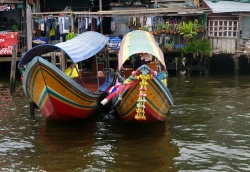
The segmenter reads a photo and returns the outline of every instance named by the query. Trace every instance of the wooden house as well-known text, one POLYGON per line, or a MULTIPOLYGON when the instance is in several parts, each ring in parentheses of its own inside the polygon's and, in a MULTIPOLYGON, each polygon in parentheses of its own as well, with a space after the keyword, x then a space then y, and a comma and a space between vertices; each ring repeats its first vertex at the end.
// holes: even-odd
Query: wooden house
MULTIPOLYGON (((228 54, 237 57, 244 55, 248 56, 250 48, 250 40, 249 42, 250 34, 249 28, 250 18, 250 3, 246 3, 233 1, 201 0, 140 0, 141 4, 134 4, 140 1, 126 0, 94 0, 86 2, 84 0, 85 6, 82 10, 81 7, 80 2, 82 1, 76 0, 71 1, 71 4, 66 4, 66 2, 60 5, 73 5, 78 2, 76 10, 73 7, 71 11, 63 12, 63 8, 58 6, 55 11, 47 11, 47 9, 56 6, 52 3, 39 0, 34 0, 32 3, 26 2, 25 15, 26 22, 25 31, 27 36, 25 42, 25 47, 28 49, 32 48, 32 43, 34 38, 35 20, 40 17, 52 14, 55 16, 62 14, 73 18, 71 21, 76 21, 77 17, 83 16, 96 17, 101 17, 104 22, 106 18, 111 19, 111 21, 116 21, 116 24, 125 19, 127 24, 130 17, 147 17, 156 16, 161 17, 165 20, 172 20, 185 21, 197 18, 201 20, 205 28, 203 36, 209 39, 211 48, 213 54, 228 54)), ((164 41, 173 42, 178 45, 181 44, 181 36, 167 35, 165 33, 164 41)), ((123 26, 119 25, 115 31, 108 34, 122 35, 126 33, 128 25, 123 23, 123 26)), ((109 28, 111 28, 111 24, 106 23, 98 29, 99 32, 106 34, 103 30, 104 25, 109 28)), ((171 53, 170 57, 174 58, 180 54, 176 53, 171 53)), ((159 42, 163 42, 160 37, 156 37, 159 42)), ((72 23, 72 30, 74 30, 74 24, 72 23)))
MULTIPOLYGON (((63 3, 54 3, 60 0, 50 1, 35 0, 30 3, 26 2, 26 36, 27 50, 33 47, 34 35, 33 31, 36 29, 37 21, 43 21, 41 17, 45 17, 51 15, 57 17, 61 15, 67 16, 71 18, 71 30, 76 31, 74 22, 78 21, 78 17, 88 17, 92 18, 99 17, 102 19, 102 24, 97 31, 106 34, 124 35, 127 31, 128 25, 121 22, 117 27, 114 32, 107 33, 106 30, 111 28, 111 23, 105 23, 105 19, 108 19, 120 21, 128 23, 128 18, 149 17, 161 17, 163 22, 167 21, 175 23, 178 22, 199 19, 206 29, 206 14, 210 12, 210 9, 206 7, 198 0, 143 0, 139 1, 135 0, 98 0, 83 1, 77 0, 72 0, 70 4, 67 4, 65 0, 63 3), (67 5, 71 6, 69 11, 63 11, 63 8, 67 5), (126 29, 121 32, 121 28, 126 29)), ((156 38, 160 44, 168 43, 168 44, 175 44, 178 50, 182 44, 182 35, 162 34, 162 36, 156 36, 156 38)), ((180 55, 177 49, 176 53, 171 53, 165 56, 169 59, 165 61, 171 61, 180 55)), ((204 65, 200 68, 195 68, 198 70, 204 70, 204 65)), ((157 29, 156 22, 153 27, 153 29, 157 29)), ((138 24, 134 29, 139 29, 138 24)), ((206 32, 205 32, 201 35, 206 36, 206 32)))
POLYGON ((218 1, 204 0, 203 5, 211 9, 211 13, 208 14, 207 21, 207 35, 210 41, 210 45, 212 50, 214 54, 228 54, 234 57, 238 57, 242 55, 248 56, 250 53, 250 3, 245 3, 243 1, 218 1))

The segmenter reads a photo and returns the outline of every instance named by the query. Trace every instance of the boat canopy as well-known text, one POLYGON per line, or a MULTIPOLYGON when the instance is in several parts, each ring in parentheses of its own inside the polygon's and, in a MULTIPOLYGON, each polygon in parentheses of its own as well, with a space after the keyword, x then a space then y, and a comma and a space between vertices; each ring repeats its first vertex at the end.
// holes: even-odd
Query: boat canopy
POLYGON ((25 53, 21 59, 18 65, 18 67, 25 65, 31 61, 34 57, 39 56, 46 53, 52 52, 59 49, 59 50, 63 50, 69 57, 75 63, 82 61, 91 57, 96 54, 104 48, 108 41, 108 38, 104 35, 100 33, 92 31, 88 31, 81 34, 80 34, 74 38, 65 42, 62 42, 54 45, 50 44, 45 44, 34 47, 25 53))
POLYGON ((166 70, 166 67, 163 53, 162 51, 155 40, 153 35, 150 33, 146 31, 138 30, 134 30, 136 31, 132 31, 126 34, 122 40, 119 51, 118 56, 118 60, 119 70, 128 58, 132 55, 140 53, 146 53, 151 54, 159 60, 166 70))

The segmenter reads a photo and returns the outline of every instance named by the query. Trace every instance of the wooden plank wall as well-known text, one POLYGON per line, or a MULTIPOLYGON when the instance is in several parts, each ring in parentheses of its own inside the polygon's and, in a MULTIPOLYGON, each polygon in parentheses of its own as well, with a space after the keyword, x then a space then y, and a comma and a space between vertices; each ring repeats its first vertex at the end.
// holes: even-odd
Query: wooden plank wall
POLYGON ((214 54, 235 54, 236 46, 236 42, 235 40, 237 39, 221 38, 209 38, 211 50, 212 50, 214 54))

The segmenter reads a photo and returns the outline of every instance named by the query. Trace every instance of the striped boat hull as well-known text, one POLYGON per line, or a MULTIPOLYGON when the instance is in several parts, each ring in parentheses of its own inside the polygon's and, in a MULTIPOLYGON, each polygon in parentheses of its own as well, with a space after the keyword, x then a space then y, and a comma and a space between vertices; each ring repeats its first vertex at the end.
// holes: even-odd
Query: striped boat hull
POLYGON ((115 101, 114 106, 116 113, 122 121, 127 122, 151 123, 153 122, 160 121, 165 121, 170 108, 173 104, 173 99, 168 89, 161 81, 156 78, 151 78, 153 79, 148 80, 148 86, 147 84, 148 89, 146 93, 147 94, 146 99, 144 111, 145 111, 145 115, 146 119, 144 120, 139 120, 135 119, 136 112, 137 106, 138 94, 139 96, 140 83, 139 85, 140 80, 135 80, 132 82, 139 82, 135 84, 130 88, 122 93, 122 100, 118 100, 118 96, 115 101))
POLYGON ((26 69, 24 74, 23 81, 23 85, 24 91, 27 97, 31 100, 38 106, 42 113, 45 118, 48 119, 60 121, 64 121, 82 118, 87 118, 95 114, 95 113, 98 108, 98 102, 103 93, 94 93, 89 91, 70 78, 66 75, 59 69, 52 64, 40 57, 35 57, 29 64, 26 69))

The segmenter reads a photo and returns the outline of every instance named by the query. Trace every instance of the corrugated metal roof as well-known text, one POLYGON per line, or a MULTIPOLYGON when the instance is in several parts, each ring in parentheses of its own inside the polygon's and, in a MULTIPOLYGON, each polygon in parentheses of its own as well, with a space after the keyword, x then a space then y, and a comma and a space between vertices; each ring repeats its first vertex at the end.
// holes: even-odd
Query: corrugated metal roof
POLYGON ((231 1, 225 1, 213 2, 210 0, 204 0, 204 1, 209 7, 212 11, 213 13, 217 13, 232 12, 250 12, 250 3, 246 3, 231 1))

